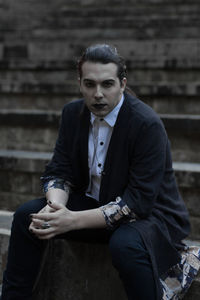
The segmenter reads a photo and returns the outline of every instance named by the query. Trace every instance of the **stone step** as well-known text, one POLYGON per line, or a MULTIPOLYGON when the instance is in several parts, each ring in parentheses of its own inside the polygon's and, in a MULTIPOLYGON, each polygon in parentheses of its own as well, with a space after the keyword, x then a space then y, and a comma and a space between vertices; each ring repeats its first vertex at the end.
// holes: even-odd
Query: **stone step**
MULTIPOLYGON (((5 270, 7 259, 8 246, 10 234, 10 232, 13 216, 13 212, 0 210, 0 284, 2 281, 3 271, 5 270)), ((0 288, 0 296, 1 294, 1 286, 0 288)))
MULTIPOLYGON (((11 81, 5 84, 1 84, 1 94, 27 94, 31 95, 52 94, 64 94, 69 97, 70 96, 74 97, 79 94, 79 88, 77 80, 70 81, 66 81, 62 77, 62 81, 54 82, 45 81, 41 82, 37 81, 28 82, 24 75, 20 82, 11 83, 11 81)), ((159 97, 163 96, 164 97, 168 96, 172 97, 176 96, 179 97, 184 96, 196 97, 200 95, 200 85, 198 81, 190 82, 178 82, 162 81, 154 82, 153 80, 145 83, 145 77, 142 82, 135 81, 131 78, 128 85, 135 91, 135 93, 141 97, 150 95, 159 97)))
POLYGON ((172 69, 189 69, 194 70, 199 69, 200 65, 199 53, 200 47, 200 42, 198 38, 179 38, 173 39, 172 37, 159 39, 153 38, 149 39, 138 39, 133 35, 132 30, 120 30, 116 32, 111 30, 105 31, 101 40, 99 37, 100 32, 94 27, 82 32, 80 37, 80 30, 71 29, 65 30, 44 30, 44 34, 49 38, 43 39, 34 39, 25 41, 14 41, 8 44, 0 42, 0 70, 37 70, 39 74, 41 70, 66 71, 76 70, 76 62, 84 50, 88 45, 107 41, 116 46, 121 54, 126 60, 128 69, 133 70, 140 68, 150 68, 156 70, 159 68, 172 69), (66 34, 71 41, 65 40, 66 34), (56 35, 56 39, 52 37, 56 35))
MULTIPOLYGON (((0 89, 1 94, 57 94, 64 94, 68 96, 73 95, 77 95, 79 92, 79 85, 77 81, 77 73, 75 67, 74 70, 52 70, 44 69, 39 71, 34 69, 30 70, 6 70, 0 71, 1 82, 0 89)), ((145 95, 158 96, 185 96, 198 96, 200 93, 200 84, 198 80, 200 76, 200 70, 195 71, 190 69, 184 71, 175 69, 171 70, 135 69, 128 69, 128 83, 135 91, 135 92, 141 96, 145 95)))
POLYGON ((1 201, 0 205, 1 209, 8 210, 14 210, 21 204, 29 200, 39 197, 43 196, 41 184, 40 177, 44 170, 46 165, 50 159, 52 155, 51 153, 23 151, 6 151, 0 150, 0 195, 1 201))
MULTIPOLYGON (((0 110, 5 109, 9 110, 12 106, 12 110, 30 110, 61 111, 65 103, 76 99, 82 97, 78 92, 75 96, 75 91, 74 95, 54 94, 39 94, 35 95, 27 94, 6 94, 0 95, 1 100, 0 103, 0 110)), ((200 115, 200 104, 198 96, 158 96, 152 95, 144 96, 139 97, 154 109, 157 113, 162 114, 171 114, 200 115)))
MULTIPOLYGON (((123 15, 124 17, 128 16, 132 16, 136 17, 141 16, 146 17, 146 11, 148 10, 150 18, 152 16, 156 17, 163 16, 170 19, 177 15, 182 16, 198 16, 198 12, 200 11, 199 4, 197 1, 190 1, 190 5, 184 2, 176 1, 168 1, 164 0, 160 1, 128 1, 129 3, 125 7, 123 1, 113 1, 103 0, 100 4, 98 1, 84 2, 79 0, 75 3, 71 2, 66 5, 65 1, 60 1, 59 6, 58 4, 52 5, 52 3, 50 7, 46 8, 50 16, 45 19, 46 22, 50 21, 50 17, 57 17, 70 19, 75 18, 94 18, 94 16, 97 18, 104 17, 119 18, 123 15), (77 4, 81 9, 77 11, 77 4), (106 6, 102 4, 107 4, 106 6)), ((32 6, 32 11, 28 10, 28 5, 23 7, 19 5, 2 6, 1 13, 2 18, 1 21, 3 23, 5 17, 12 14, 15 19, 17 19, 18 15, 13 13, 17 10, 26 10, 29 15, 25 15, 21 16, 21 20, 22 24, 26 21, 28 17, 32 16, 34 11, 38 14, 34 16, 40 19, 44 12, 44 6, 46 6, 46 3, 41 4, 35 1, 35 5, 32 6), (39 4, 41 9, 38 11, 39 4)), ((28 25, 35 25, 33 23, 28 25)), ((14 1, 10 1, 11 4, 14 1)))
MULTIPOLYGON (((20 204, 37 197, 41 197, 43 195, 40 181, 40 177, 44 170, 45 166, 51 157, 51 153, 47 153, 19 151, 7 151, 0 150, 0 199, 1 197, 0 209, 9 210, 15 210, 20 204)), ((191 239, 200 239, 200 208, 199 204, 200 182, 200 164, 194 163, 187 163, 175 162, 173 164, 178 185, 182 196, 189 210, 191 217, 192 228, 191 239)))
MULTIPOLYGON (((57 132, 59 124, 60 112, 56 111, 32 110, 20 110, 2 109, 0 112, 0 126, 1 130, 0 149, 12 149, 19 150, 40 151, 44 152, 53 150, 57 136, 57 132)), ((161 118, 163 121, 171 141, 172 147, 173 159, 177 161, 200 162, 200 115, 180 115, 160 114, 161 118)))
POLYGON ((83 5, 83 1, 78 1, 76 4, 82 9, 74 11, 70 10, 68 5, 62 1, 57 4, 46 5, 45 0, 43 4, 39 4, 37 0, 31 7, 31 11, 28 4, 22 7, 10 1, 9 5, 2 5, 0 17, 2 30, 5 35, 7 31, 11 34, 12 30, 23 31, 37 32, 39 31, 38 27, 51 29, 55 27, 59 29, 66 28, 87 28, 94 27, 103 29, 108 28, 124 28, 136 27, 136 32, 138 37, 141 38, 141 32, 143 33, 142 37, 152 36, 152 34, 159 36, 170 35, 175 37, 180 36, 180 31, 184 37, 188 34, 189 37, 199 34, 195 28, 199 26, 198 18, 199 6, 197 2, 194 2, 189 5, 179 2, 181 1, 175 3, 162 1, 160 3, 157 1, 153 3, 141 2, 131 2, 125 7, 123 3, 118 1, 114 6, 113 2, 108 3, 104 0, 98 5, 94 2, 83 5), (163 30, 163 22, 169 30, 163 30), (126 15, 130 16, 128 22, 126 20, 126 15), (10 19, 12 16, 12 26, 10 23, 10 19), (112 11, 115 18, 111 17, 112 11), (148 18, 145 17, 148 10, 148 18), (37 26, 36 28, 35 19, 37 20, 37 26), (144 27, 148 28, 145 33, 144 27), (148 29, 153 28, 154 32, 148 29), (76 20, 81 17, 81 21, 76 20), (122 13, 123 17, 122 19, 120 13, 122 13), (175 30, 170 30, 172 28, 175 30))
MULTIPOLYGON (((98 300, 102 299, 109 300, 121 300, 126 298, 121 282, 116 271, 112 266, 110 257, 107 245, 63 240, 59 239, 50 242, 43 265, 36 289, 35 300, 58 300, 62 299, 81 300, 91 299, 98 300), (103 286, 104 288, 99 290, 98 286, 103 286), (63 278, 68 280, 60 280, 63 278)), ((11 212, 6 212, 7 216, 7 222, 5 222, 5 212, 0 211, 0 225, 3 218, 3 226, 0 230, 0 279, 5 268, 7 257, 7 251, 9 239, 11 222, 13 213, 11 212)), ((191 299, 195 300, 199 299, 200 293, 199 294, 200 280, 198 276, 192 284, 185 299, 191 300, 191 299)), ((196 241, 186 241, 187 244, 200 246, 200 242, 196 241)))

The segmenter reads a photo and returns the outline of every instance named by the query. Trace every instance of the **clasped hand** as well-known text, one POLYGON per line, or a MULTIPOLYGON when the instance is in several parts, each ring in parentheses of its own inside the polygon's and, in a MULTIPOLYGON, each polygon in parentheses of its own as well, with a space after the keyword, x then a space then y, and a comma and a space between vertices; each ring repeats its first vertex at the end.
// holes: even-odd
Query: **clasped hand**
POLYGON ((43 209, 37 213, 33 214, 30 215, 32 221, 29 227, 29 229, 34 235, 40 239, 50 239, 59 234, 61 234, 69 231, 75 229, 74 226, 74 212, 68 209, 62 204, 53 203, 49 202, 43 209), (49 228, 44 228, 44 223, 47 221, 50 226, 49 228))

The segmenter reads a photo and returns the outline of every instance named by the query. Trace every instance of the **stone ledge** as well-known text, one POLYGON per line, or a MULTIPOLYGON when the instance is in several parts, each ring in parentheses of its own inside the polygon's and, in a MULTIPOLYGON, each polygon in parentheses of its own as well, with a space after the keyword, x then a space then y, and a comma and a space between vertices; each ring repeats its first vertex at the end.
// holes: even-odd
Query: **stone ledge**
POLYGON ((172 114, 174 115, 168 114, 160 114, 160 116, 167 130, 173 130, 179 131, 181 130, 186 134, 192 131, 194 133, 200 133, 200 115, 194 115, 176 114, 172 114))
MULTIPOLYGON (((33 110, 16 110, 2 109, 0 112, 0 121, 1 131, 0 148, 18 150, 35 151, 48 152, 53 151, 57 137, 61 111, 59 112, 55 111, 33 110)), ((171 142, 172 153, 174 161, 200 162, 200 115, 178 115, 176 114, 172 115, 160 114, 171 142)))
MULTIPOLYGON (((75 94, 75 92, 73 96, 60 94, 41 94, 36 95, 16 94, 1 94, 1 99, 0 110, 9 110, 12 106, 12 111, 37 111, 54 111, 61 112, 64 105, 70 101, 75 100, 81 97, 79 93, 75 94)), ((149 95, 147 96, 142 96, 141 100, 146 103, 150 106, 159 114, 168 114, 172 115, 176 114, 189 115, 200 115, 200 104, 198 96, 161 96, 157 96, 149 95)))
MULTIPOLYGON (((155 58, 151 53, 148 55, 135 55, 130 59, 128 54, 124 53, 124 57, 126 58, 126 62, 128 69, 128 71, 132 71, 142 69, 160 69, 171 70, 175 69, 184 71, 185 70, 191 70, 200 69, 200 59, 197 57, 189 57, 185 55, 177 57, 171 54, 167 56, 163 54, 159 55, 159 53, 155 58)), ((53 58, 45 60, 38 59, 26 60, 17 60, 13 59, 7 60, 0 60, 0 70, 9 70, 13 71, 18 70, 41 71, 64 71, 69 70, 75 72, 76 68, 76 63, 71 60, 67 60, 61 57, 60 60, 54 60, 53 58)), ((133 48, 137 47, 138 41, 134 41, 136 45, 133 48)), ((144 48, 148 47, 148 44, 143 46, 144 48)), ((42 49, 40 55, 41 57, 43 53, 42 49)), ((125 42, 129 44, 129 40, 125 42)), ((56 55, 52 53, 51 56, 56 55)), ((111 42, 115 44, 115 41, 111 42)), ((165 42, 168 43, 168 40, 165 42)), ((124 34, 122 31, 122 35, 124 34)), ((56 45, 57 47, 60 45, 56 45)), ((119 44, 119 42, 116 43, 119 44)))
MULTIPOLYGON (((18 109, 0 109, 0 125, 11 126, 39 127, 52 127, 56 128, 59 126, 59 122, 61 113, 60 111, 42 110, 18 109)), ((183 130, 184 134, 189 132, 200 133, 200 115, 182 114, 159 114, 167 130, 183 130)))
MULTIPOLYGON (((48 152, 39 152, 27 151, 5 150, 0 149, 0 166, 1 170, 15 171, 24 172, 34 172, 39 173, 43 171, 44 164, 48 162, 52 158, 52 153, 48 152)), ((181 187, 200 187, 200 175, 199 177, 200 169, 200 163, 176 162, 174 162, 173 165, 178 182, 181 187)))
POLYGON ((33 172, 39 173, 44 171, 44 167, 47 162, 51 159, 52 155, 52 153, 44 152, 22 151, 10 150, 0 150, 0 166, 1 170, 6 170, 14 172, 22 172, 35 173, 33 172))
POLYGON ((10 126, 14 126, 37 127, 51 127, 58 128, 61 112, 51 111, 49 110, 48 112, 44 110, 19 110, 5 109, 1 109, 0 112, 0 125, 10 126))

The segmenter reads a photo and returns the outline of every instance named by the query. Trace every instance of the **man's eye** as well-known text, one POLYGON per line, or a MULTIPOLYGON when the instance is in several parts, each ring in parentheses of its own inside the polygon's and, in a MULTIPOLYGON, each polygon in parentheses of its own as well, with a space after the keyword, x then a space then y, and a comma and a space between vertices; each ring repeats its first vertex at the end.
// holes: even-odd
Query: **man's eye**
POLYGON ((103 85, 103 87, 108 88, 113 86, 113 82, 111 82, 107 81, 109 82, 104 82, 103 85))
POLYGON ((94 83, 90 82, 86 82, 85 85, 87 88, 91 88, 94 87, 94 83))

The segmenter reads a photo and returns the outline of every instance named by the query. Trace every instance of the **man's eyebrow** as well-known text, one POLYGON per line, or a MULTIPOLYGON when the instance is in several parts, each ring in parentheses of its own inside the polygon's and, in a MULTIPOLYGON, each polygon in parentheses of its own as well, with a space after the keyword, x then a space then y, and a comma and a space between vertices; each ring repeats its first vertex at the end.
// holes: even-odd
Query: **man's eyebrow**
POLYGON ((107 79, 103 80, 103 82, 114 82, 116 80, 112 79, 107 79))
POLYGON ((83 81, 85 81, 96 82, 93 80, 88 78, 84 78, 86 79, 83 79, 83 81))

